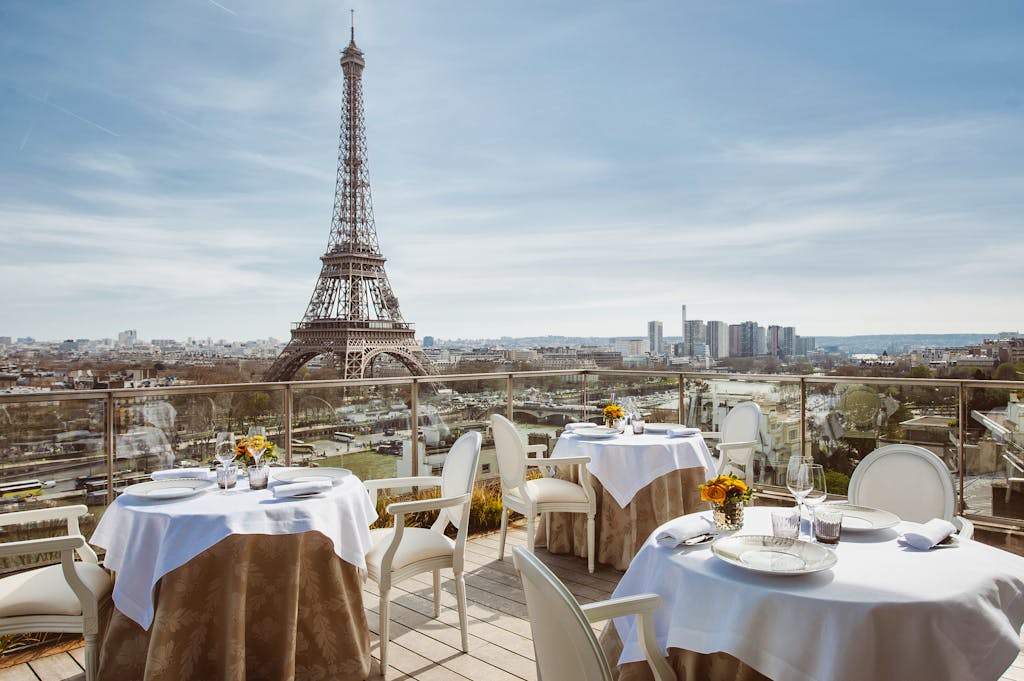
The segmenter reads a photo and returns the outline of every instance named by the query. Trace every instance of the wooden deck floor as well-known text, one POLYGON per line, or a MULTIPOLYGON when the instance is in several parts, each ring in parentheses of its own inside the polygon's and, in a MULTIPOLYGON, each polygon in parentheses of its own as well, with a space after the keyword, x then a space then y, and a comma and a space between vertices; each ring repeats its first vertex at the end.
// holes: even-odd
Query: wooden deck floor
MULTIPOLYGON (((433 619, 432 583, 428 573, 397 585, 392 602, 388 680, 413 679, 427 681, 465 681, 469 679, 493 681, 536 680, 533 650, 525 604, 519 581, 514 572, 508 546, 505 561, 497 561, 497 533, 473 537, 467 547, 467 591, 469 615, 470 653, 462 655, 453 584, 443 580, 442 610, 440 619, 433 619)), ((620 572, 601 567, 592 575, 587 572, 585 560, 549 554, 540 548, 537 555, 555 571, 581 603, 608 598, 621 576, 620 572)), ((0 670, 0 681, 84 681, 82 648, 78 648, 0 670)), ((375 635, 377 627, 377 594, 374 583, 367 583, 364 595, 368 621, 375 635)), ((1023 652, 1000 681, 1024 681, 1024 656, 1023 652)), ((509 545, 525 544, 525 530, 516 526, 509 534, 509 545)), ((376 654, 377 644, 375 636, 372 645, 376 654)))

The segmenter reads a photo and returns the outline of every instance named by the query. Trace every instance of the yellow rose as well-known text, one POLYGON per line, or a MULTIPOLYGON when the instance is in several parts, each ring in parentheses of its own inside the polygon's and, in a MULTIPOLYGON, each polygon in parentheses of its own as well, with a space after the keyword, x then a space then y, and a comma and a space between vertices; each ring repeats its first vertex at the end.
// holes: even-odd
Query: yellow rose
POLYGON ((723 503, 726 499, 727 494, 726 489, 718 485, 708 485, 705 489, 702 495, 707 501, 717 504, 723 503))

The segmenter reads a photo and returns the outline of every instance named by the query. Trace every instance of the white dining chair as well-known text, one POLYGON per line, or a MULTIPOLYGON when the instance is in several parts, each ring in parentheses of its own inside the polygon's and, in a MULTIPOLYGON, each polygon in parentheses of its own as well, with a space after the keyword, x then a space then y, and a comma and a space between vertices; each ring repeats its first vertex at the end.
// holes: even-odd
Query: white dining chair
POLYGON ((527 523, 527 549, 532 552, 534 548, 537 514, 547 514, 547 537, 550 542, 550 512, 583 513, 587 515, 588 570, 594 572, 596 495, 590 481, 586 465, 591 461, 589 456, 548 458, 532 457, 528 453, 540 454, 547 449, 545 445, 526 446, 514 424, 503 416, 494 414, 491 421, 502 489, 502 510, 498 557, 503 560, 509 511, 515 511, 525 516, 527 523), (555 468, 560 466, 577 466, 579 484, 553 477, 555 468), (527 479, 528 467, 540 467, 546 477, 527 479))
POLYGON ((0 634, 47 632, 82 633, 85 641, 85 681, 92 681, 96 678, 98 658, 99 613, 109 602, 113 581, 110 574, 99 565, 97 556, 80 532, 78 519, 89 512, 85 505, 68 506, 12 512, 0 514, 0 527, 30 523, 65 520, 68 527, 65 535, 0 543, 0 558, 19 556, 35 556, 50 552, 60 552, 60 563, 21 572, 0 579, 0 634))
POLYGON ((753 462, 759 440, 759 435, 761 420, 761 410, 756 403, 748 401, 736 404, 726 416, 719 431, 702 433, 702 438, 719 440, 716 448, 719 453, 718 475, 736 474, 749 485, 753 483, 754 467, 753 462))
POLYGON ((468 532, 470 504, 479 460, 482 438, 479 432, 471 431, 461 436, 448 451, 440 476, 424 476, 371 480, 363 482, 376 506, 376 492, 381 489, 408 487, 440 487, 441 498, 392 503, 385 510, 395 518, 395 527, 371 530, 372 547, 366 556, 368 577, 378 583, 379 591, 379 657, 382 674, 386 673, 389 635, 389 606, 391 586, 418 573, 433 572, 434 616, 440 616, 440 569, 453 569, 456 587, 463 653, 468 651, 467 608, 464 575, 464 555, 468 532), (431 528, 405 527, 405 515, 430 510, 440 511, 431 528), (449 523, 457 528, 457 537, 453 540, 444 533, 449 523))
POLYGON ((660 650, 653 629, 653 613, 662 606, 662 598, 656 594, 642 594, 581 605, 558 578, 536 556, 520 547, 513 548, 514 564, 523 584, 534 647, 538 679, 564 681, 612 681, 612 672, 590 623, 636 614, 643 649, 656 681, 675 681, 676 677, 660 650))
POLYGON ((876 449, 863 459, 855 468, 849 482, 848 493, 849 503, 873 507, 889 511, 906 521, 922 523, 934 518, 943 518, 957 525, 960 538, 972 538, 974 525, 965 518, 956 515, 954 487, 951 474, 942 460, 932 452, 922 447, 908 444, 889 444, 876 449))

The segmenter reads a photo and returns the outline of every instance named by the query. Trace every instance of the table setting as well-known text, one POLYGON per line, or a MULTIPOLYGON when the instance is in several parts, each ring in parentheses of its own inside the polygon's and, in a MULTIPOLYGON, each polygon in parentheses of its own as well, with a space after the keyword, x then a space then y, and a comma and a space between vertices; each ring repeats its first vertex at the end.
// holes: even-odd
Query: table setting
MULTIPOLYGON (((674 517, 702 508, 696 486, 712 474, 716 465, 698 429, 685 427, 678 424, 646 424, 640 419, 633 419, 630 424, 612 422, 612 426, 601 426, 590 423, 569 424, 555 445, 551 457, 589 456, 591 461, 587 466, 597 497, 596 534, 596 561, 624 571, 648 534, 657 526, 674 517)), ((584 521, 569 514, 553 513, 550 522, 550 535, 543 525, 538 534, 538 543, 545 543, 551 552, 586 556, 586 533, 584 521)), ((571 470, 563 469, 558 475, 572 476, 571 470)))
POLYGON ((100 676, 121 679, 227 678, 232 679, 322 676, 362 679, 369 670, 369 636, 362 605, 362 581, 366 572, 365 555, 372 545, 368 526, 378 517, 359 478, 344 468, 270 468, 265 485, 251 486, 249 476, 239 475, 233 487, 220 487, 217 472, 191 471, 187 474, 153 473, 153 480, 127 487, 105 512, 89 542, 105 549, 104 566, 116 572, 111 620, 100 655, 100 676))
MULTIPOLYGON (((612 595, 616 598, 654 592, 662 596, 665 605, 654 615, 656 639, 680 678, 743 679, 870 681, 883 678, 932 680, 997 679, 1020 652, 1020 630, 1024 620, 1024 558, 956 535, 954 524, 940 518, 923 523, 906 522, 887 511, 818 497, 815 464, 798 455, 789 472, 797 508, 746 508, 739 524, 724 525, 713 510, 676 517, 651 532, 612 595)), ((635 627, 635 617, 616 618, 600 638, 610 662, 620 664, 620 681, 650 678, 635 627)), ((717 506, 727 502, 720 488, 728 483, 716 477, 702 485, 702 497, 717 506)))

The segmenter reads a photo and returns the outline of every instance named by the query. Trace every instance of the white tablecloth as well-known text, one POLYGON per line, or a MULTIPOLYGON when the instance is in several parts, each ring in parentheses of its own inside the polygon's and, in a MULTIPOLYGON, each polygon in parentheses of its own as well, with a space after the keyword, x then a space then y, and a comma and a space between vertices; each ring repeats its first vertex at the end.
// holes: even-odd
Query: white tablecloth
MULTIPOLYGON (((877 533, 845 535, 836 549, 839 562, 829 571, 795 577, 760 575, 715 559, 708 545, 681 549, 658 548, 652 534, 625 573, 612 597, 658 592, 666 601, 654 618, 660 647, 675 647, 703 653, 726 652, 777 681, 876 681, 880 679, 969 681, 997 679, 1020 652, 1020 629, 1024 619, 1024 558, 966 539, 958 547, 921 552, 899 546, 895 538, 912 524, 905 523, 877 533)), ((619 664, 644 660, 635 631, 635 617, 614 620, 624 646, 619 664)), ((747 508, 743 534, 770 534, 770 508, 747 508)))
MULTIPOLYGON (((365 572, 365 555, 372 545, 368 527, 378 517, 359 478, 351 474, 322 496, 276 500, 269 489, 257 491, 248 489, 247 481, 241 476, 237 488, 224 492, 215 487, 196 496, 173 501, 149 501, 121 495, 108 507, 90 540, 92 544, 105 548, 104 565, 118 574, 112 596, 118 609, 145 629, 149 629, 154 616, 153 589, 162 576, 186 563, 231 534, 289 534, 318 531, 330 539, 339 557, 365 572)), ((272 469, 272 474, 287 469, 272 469)))
POLYGON ((697 467, 704 467, 707 478, 714 477, 716 465, 703 439, 699 435, 694 437, 669 437, 665 434, 645 433, 637 436, 629 432, 607 439, 586 439, 569 432, 562 435, 558 440, 551 456, 558 457, 589 456, 591 460, 587 467, 590 473, 596 477, 621 507, 625 508, 639 491, 660 477, 675 470, 697 467))

